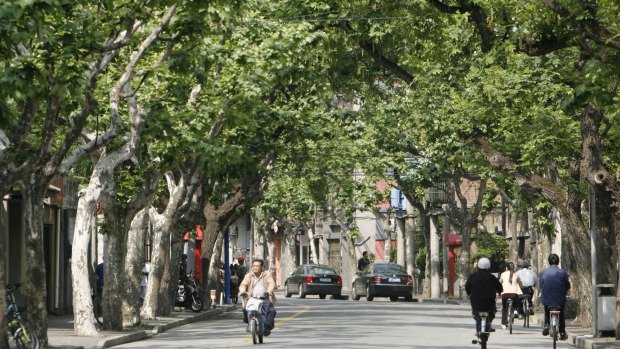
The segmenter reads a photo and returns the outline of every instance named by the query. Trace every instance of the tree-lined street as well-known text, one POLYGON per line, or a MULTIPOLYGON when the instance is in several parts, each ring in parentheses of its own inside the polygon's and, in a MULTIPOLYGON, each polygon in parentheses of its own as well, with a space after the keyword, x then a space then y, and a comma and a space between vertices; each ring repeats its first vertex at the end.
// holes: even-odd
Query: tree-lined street
MULTIPOLYGON (((620 233, 620 47, 619 6, 616 0, 565 1, 423 0, 233 1, 25 0, 0 3, 0 195, 0 285, 22 281, 33 328, 45 346, 48 314, 74 313, 75 335, 98 336, 91 319, 94 267, 105 260, 106 274, 102 302, 106 331, 140 326, 141 320, 169 314, 173 306, 181 253, 189 254, 201 268, 200 283, 205 294, 220 287, 219 269, 231 253, 263 258, 272 272, 285 277, 311 253, 317 263, 332 264, 345 279, 354 277, 356 260, 364 249, 388 261, 395 254, 421 284, 420 293, 435 297, 467 279, 478 256, 496 255, 498 262, 529 260, 538 273, 546 267, 546 256, 556 252, 572 279, 571 315, 585 328, 595 323, 595 284, 615 284, 616 299, 620 233), (144 300, 140 299, 140 269, 147 260, 152 266, 144 300), (407 210, 391 205, 392 189, 409 205, 407 210), (448 232, 459 241, 453 256, 446 251, 448 232), (232 232, 244 245, 223 246, 232 232), (427 195, 432 188, 444 199, 438 202, 427 195)), ((335 317, 371 318, 382 327, 353 332, 375 345, 382 344, 379 334, 403 339, 408 331, 378 320, 356 303, 341 303, 342 309, 333 309, 335 317)), ((305 320, 321 329, 319 310, 323 306, 308 302, 309 310, 281 325, 283 330, 305 320)), ((350 321, 333 321, 336 345, 343 345, 350 321)), ((292 316, 297 302, 285 300, 282 308, 292 316)), ((383 305, 401 317, 394 305, 371 303, 367 311, 383 305)), ((431 307, 418 316, 435 319, 431 307)), ((5 307, 0 307, 0 329, 5 323, 5 307)), ((398 303, 405 309, 428 305, 398 303)), ((615 326, 620 326, 620 311, 615 312, 615 326)), ((5 347, 5 333, 0 333, 0 348, 5 347)))

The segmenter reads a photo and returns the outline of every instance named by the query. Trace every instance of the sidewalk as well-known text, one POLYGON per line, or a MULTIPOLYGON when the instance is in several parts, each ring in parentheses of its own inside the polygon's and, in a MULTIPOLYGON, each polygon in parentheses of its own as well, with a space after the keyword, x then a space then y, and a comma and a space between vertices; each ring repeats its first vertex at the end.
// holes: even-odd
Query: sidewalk
POLYGON ((204 320, 229 311, 233 311, 241 305, 217 305, 215 309, 211 308, 205 311, 195 313, 189 310, 173 310, 169 317, 159 317, 154 320, 143 320, 141 326, 135 329, 131 329, 124 331, 100 331, 100 337, 83 337, 74 335, 73 327, 73 315, 58 316, 48 315, 48 348, 61 349, 98 349, 107 348, 126 343, 145 339, 157 334, 173 328, 194 322, 204 320))

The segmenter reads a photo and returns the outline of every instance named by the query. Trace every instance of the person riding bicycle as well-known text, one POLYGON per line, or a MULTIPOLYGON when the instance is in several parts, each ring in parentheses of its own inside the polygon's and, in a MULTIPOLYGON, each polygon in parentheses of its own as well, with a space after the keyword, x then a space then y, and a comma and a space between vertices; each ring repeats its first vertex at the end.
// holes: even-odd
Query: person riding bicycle
MULTIPOLYGON (((243 297, 246 301, 249 296, 258 297, 263 300, 263 309, 266 309, 264 328, 264 336, 269 336, 274 327, 274 323, 276 314, 276 310, 274 305, 275 301, 275 296, 273 292, 275 288, 276 284, 271 273, 263 270, 264 262, 262 259, 254 259, 252 262, 252 272, 247 273, 239 286, 239 296, 243 297)), ((244 320, 247 320, 247 313, 244 308, 244 320)))
POLYGON ((513 310, 516 311, 516 307, 518 302, 519 297, 522 293, 521 288, 521 280, 517 274, 514 270, 514 263, 510 262, 506 262, 505 270, 500 276, 499 281, 502 283, 503 291, 501 294, 502 300, 502 328, 505 329, 508 324, 508 316, 511 314, 508 314, 508 299, 513 299, 513 310))
MULTIPOLYGON (((495 299, 497 294, 503 291, 502 285, 494 275, 490 273, 491 263, 488 258, 483 257, 479 259, 477 266, 478 270, 470 275, 465 285, 465 291, 470 297, 470 301, 472 309, 472 313, 475 319, 477 312, 488 312, 487 320, 489 329, 491 327, 491 323, 495 316, 496 311, 497 311, 495 299)), ((483 331, 486 329, 477 329, 477 331, 483 331)))
MULTIPOLYGON (((534 287, 536 286, 537 278, 537 274, 532 270, 527 268, 531 265, 526 261, 524 261, 519 264, 520 268, 517 272, 517 274, 521 280, 521 290, 524 295, 530 295, 530 299, 528 300, 529 310, 529 315, 534 315, 534 309, 532 300, 534 295, 534 287)), ((524 311, 523 300, 519 301, 518 311, 520 316, 524 316, 524 311)))
POLYGON ((548 257, 549 267, 541 272, 539 280, 539 284, 541 292, 541 300, 544 306, 544 327, 542 334, 545 336, 549 335, 550 313, 549 307, 554 306, 560 307, 559 324, 560 339, 563 340, 567 339, 567 335, 565 331, 565 316, 564 310, 566 302, 567 293, 570 288, 570 283, 568 273, 559 267, 559 256, 556 254, 552 254, 548 257))

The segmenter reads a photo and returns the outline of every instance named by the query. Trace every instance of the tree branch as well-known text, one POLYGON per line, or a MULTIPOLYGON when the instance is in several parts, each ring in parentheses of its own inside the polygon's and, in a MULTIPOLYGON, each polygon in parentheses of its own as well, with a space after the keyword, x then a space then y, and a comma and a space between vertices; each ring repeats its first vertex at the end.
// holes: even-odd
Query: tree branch
MULTIPOLYGON (((363 40, 359 42, 359 46, 373 58, 373 59, 378 65, 387 69, 401 79, 408 83, 412 83, 414 78, 411 74, 397 64, 387 58, 378 51, 375 44, 369 41, 363 40)), ((340 26, 347 34, 351 34, 353 31, 349 21, 344 20, 340 22, 340 26)))

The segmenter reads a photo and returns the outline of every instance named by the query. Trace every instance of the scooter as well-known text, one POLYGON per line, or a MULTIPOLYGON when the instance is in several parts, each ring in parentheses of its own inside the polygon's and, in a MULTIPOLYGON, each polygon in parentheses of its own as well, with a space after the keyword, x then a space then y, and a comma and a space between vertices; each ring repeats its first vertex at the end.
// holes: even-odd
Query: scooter
POLYGON ((181 308, 185 308, 190 307, 193 312, 200 312, 203 308, 204 304, 201 297, 201 293, 197 284, 195 276, 190 272, 187 276, 179 280, 175 305, 181 308))

